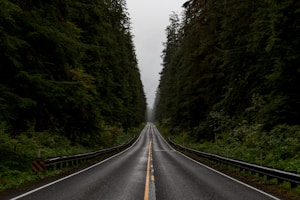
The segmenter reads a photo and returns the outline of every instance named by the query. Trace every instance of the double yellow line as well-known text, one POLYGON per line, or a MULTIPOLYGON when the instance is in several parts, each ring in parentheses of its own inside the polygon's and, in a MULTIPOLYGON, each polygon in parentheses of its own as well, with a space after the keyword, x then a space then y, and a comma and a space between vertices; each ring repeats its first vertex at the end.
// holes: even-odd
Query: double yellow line
MULTIPOLYGON (((148 159, 147 164, 146 179, 145 185, 144 200, 149 200, 149 194, 150 182, 150 178, 151 162, 151 158, 152 146, 152 142, 150 141, 148 149, 148 159)), ((151 178, 153 179, 152 176, 151 178)))

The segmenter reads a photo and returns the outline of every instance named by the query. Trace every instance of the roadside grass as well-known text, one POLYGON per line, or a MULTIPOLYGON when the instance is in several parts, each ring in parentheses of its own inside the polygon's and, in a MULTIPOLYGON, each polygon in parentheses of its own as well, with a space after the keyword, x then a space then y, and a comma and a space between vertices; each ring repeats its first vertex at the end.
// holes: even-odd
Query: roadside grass
MULTIPOLYGON (((255 125, 243 124, 230 131, 219 133, 218 132, 214 142, 210 141, 195 141, 190 132, 182 132, 171 135, 169 129, 159 124, 156 124, 161 134, 175 142, 189 148, 230 158, 269 167, 300 174, 300 126, 296 126, 278 125, 268 133, 262 132, 259 125, 255 125)), ((206 159, 198 157, 194 155, 188 155, 191 157, 201 162, 219 170, 229 174, 245 182, 250 182, 250 185, 256 185, 274 194, 278 194, 283 199, 295 200, 300 198, 300 185, 292 189, 290 183, 285 182, 279 184, 276 179, 267 179, 267 177, 263 177, 256 174, 252 174, 247 171, 241 171, 233 167, 223 166, 219 164, 216 164, 206 159)))
POLYGON ((250 171, 246 170, 241 170, 233 166, 230 166, 214 162, 206 158, 200 157, 191 153, 190 153, 183 151, 181 152, 192 158, 210 167, 230 176, 247 184, 273 195, 281 199, 290 200, 296 200, 300 199, 300 186, 294 187, 296 188, 291 188, 291 187, 290 183, 286 182, 278 183, 278 180, 274 178, 270 179, 265 176, 261 176, 256 173, 251 173, 250 171))
POLYGON ((10 169, 6 169, 5 171, 1 171, 0 174, 1 174, 0 183, 0 192, 2 192, 8 189, 18 188, 19 187, 28 183, 46 178, 47 177, 49 177, 57 175, 65 171, 61 170, 59 170, 42 172, 34 173, 30 170, 22 171, 10 169))
POLYGON ((27 132, 12 138, 4 131, 0 129, 0 193, 8 189, 18 188, 27 183, 39 180, 48 177, 57 175, 64 172, 65 172, 71 168, 53 170, 49 170, 42 172, 35 173, 31 171, 31 162, 38 157, 43 159, 53 157, 65 156, 94 151, 118 145, 127 141, 133 137, 139 135, 140 128, 131 129, 124 133, 123 128, 107 126, 102 134, 102 142, 97 145, 85 146, 81 144, 71 144, 70 140, 63 136, 58 134, 47 132, 27 132))
POLYGON ((195 141, 191 133, 187 132, 181 132, 178 134, 174 134, 170 136, 168 129, 162 126, 158 126, 162 134, 166 137, 170 137, 174 142, 193 149, 226 157, 251 163, 269 167, 300 174, 300 126, 279 125, 275 127, 269 133, 261 132, 260 125, 241 124, 242 125, 232 130, 226 132, 218 133, 214 142, 210 141, 195 141))

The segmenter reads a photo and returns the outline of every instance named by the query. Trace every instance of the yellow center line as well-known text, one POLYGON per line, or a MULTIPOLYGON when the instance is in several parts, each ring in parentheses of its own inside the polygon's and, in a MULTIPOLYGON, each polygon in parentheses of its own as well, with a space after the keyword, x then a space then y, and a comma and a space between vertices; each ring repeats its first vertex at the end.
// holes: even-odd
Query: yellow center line
POLYGON ((148 151, 148 159, 147 164, 146 179, 145 185, 144 200, 149 200, 149 188, 150 184, 149 186, 150 178, 150 170, 151 156, 151 152, 152 144, 150 140, 148 151))

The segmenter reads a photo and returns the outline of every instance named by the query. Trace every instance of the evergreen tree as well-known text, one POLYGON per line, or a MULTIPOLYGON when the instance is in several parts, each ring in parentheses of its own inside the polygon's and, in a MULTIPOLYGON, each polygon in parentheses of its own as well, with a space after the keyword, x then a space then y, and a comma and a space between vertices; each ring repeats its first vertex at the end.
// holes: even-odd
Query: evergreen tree
POLYGON ((136 59, 130 31, 130 24, 125 1, 90 0, 34 1, 12 0, 3 0, 1 4, 0 35, 1 43, 0 49, 1 57, 0 70, 1 74, 0 87, 0 107, 1 111, 0 119, 5 121, 13 135, 32 129, 39 132, 50 130, 65 135, 74 142, 93 141, 93 138, 101 138, 101 131, 103 124, 122 126, 128 128, 136 126, 144 120, 146 103, 136 59))
MULTIPOLYGON (((181 130, 187 130, 196 138, 214 139, 214 130, 220 130, 228 119, 237 122, 245 121, 262 124, 265 129, 271 129, 278 124, 299 124, 299 104, 300 96, 296 89, 299 84, 299 68, 297 64, 299 57, 299 37, 297 33, 299 25, 299 3, 293 0, 277 1, 253 1, 227 0, 220 2, 213 0, 189 0, 184 5, 184 14, 180 28, 176 37, 180 37, 180 41, 174 49, 170 39, 174 37, 171 31, 167 32, 167 38, 166 47, 163 53, 164 65, 161 76, 160 84, 158 89, 156 111, 157 120, 167 122, 181 130)), ((173 20, 167 28, 173 27, 173 20)))

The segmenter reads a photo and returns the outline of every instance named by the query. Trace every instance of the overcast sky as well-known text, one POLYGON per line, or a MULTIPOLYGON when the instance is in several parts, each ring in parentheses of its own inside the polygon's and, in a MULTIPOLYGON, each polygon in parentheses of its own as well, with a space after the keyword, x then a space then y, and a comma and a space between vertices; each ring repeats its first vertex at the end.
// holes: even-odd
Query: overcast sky
POLYGON ((143 83, 148 105, 152 107, 154 102, 156 90, 159 82, 159 73, 162 69, 161 63, 162 63, 161 57, 161 53, 163 49, 163 44, 166 40, 165 28, 169 25, 169 17, 172 12, 173 11, 179 14, 183 11, 182 5, 187 0, 127 0, 127 6, 130 18, 131 18, 133 39, 137 56, 138 61, 138 65, 141 72, 141 78, 143 83))

